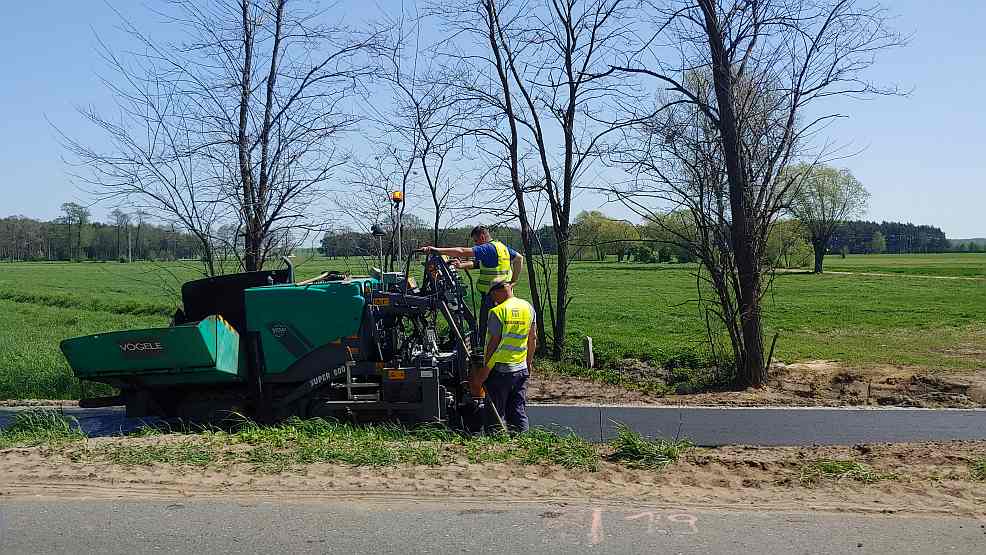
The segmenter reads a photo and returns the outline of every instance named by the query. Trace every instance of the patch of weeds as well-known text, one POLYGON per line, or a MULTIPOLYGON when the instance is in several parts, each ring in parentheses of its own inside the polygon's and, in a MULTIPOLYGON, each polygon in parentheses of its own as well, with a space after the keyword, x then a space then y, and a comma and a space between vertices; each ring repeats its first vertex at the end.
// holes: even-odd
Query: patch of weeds
POLYGON ((158 437, 164 435, 165 431, 158 427, 149 425, 143 425, 126 434, 129 437, 145 438, 154 437, 158 437))
POLYGON ((572 434, 562 436, 541 428, 534 428, 526 432, 512 436, 505 434, 490 435, 465 438, 462 447, 467 460, 472 463, 517 462, 530 465, 545 464, 555 464, 570 469, 580 469, 592 472, 598 470, 599 456, 595 446, 572 434))
POLYGON ((800 478, 801 483, 806 486, 813 486, 823 479, 838 480, 850 480, 870 484, 889 479, 896 479, 895 475, 890 473, 884 474, 877 472, 868 465, 852 460, 819 459, 802 467, 800 478))
POLYGON ((970 463, 970 474, 973 479, 977 481, 986 481, 986 458, 980 458, 970 463))
POLYGON ((505 435, 469 437, 440 426, 423 426, 410 429, 391 424, 357 426, 319 419, 291 419, 278 426, 259 426, 250 422, 230 436, 233 441, 248 444, 252 448, 241 455, 241 460, 255 465, 258 470, 276 472, 294 465, 322 463, 341 463, 355 466, 440 465, 447 461, 453 452, 464 453, 468 462, 479 463, 516 461, 525 464, 556 464, 569 468, 577 468, 593 471, 598 468, 598 454, 594 446, 574 435, 561 436, 538 428, 513 437, 505 435))
POLYGON ((252 448, 242 455, 242 460, 253 465, 255 470, 267 473, 279 473, 289 469, 295 463, 295 459, 290 451, 278 450, 265 445, 252 448))
POLYGON ((617 386, 657 396, 676 394, 685 394, 726 389, 734 386, 736 381, 735 364, 730 360, 717 361, 704 350, 685 349, 651 356, 636 355, 630 352, 614 351, 596 352, 596 368, 585 368, 579 356, 566 357, 562 362, 538 361, 540 370, 617 386))
POLYGON ((552 432, 538 428, 534 428, 513 438, 511 442, 515 447, 512 453, 521 462, 525 464, 556 464, 569 469, 579 469, 593 472, 598 470, 599 456, 595 447, 581 438, 573 434, 561 436, 552 432))
MULTIPOLYGON (((668 374, 668 385, 676 394, 687 394, 725 389, 733 386, 736 381, 736 373, 735 366, 732 361, 720 362, 718 366, 710 363, 704 366, 694 366, 682 365, 674 360, 674 364, 665 364, 668 374)), ((694 361, 690 359, 686 362, 698 364, 702 360, 695 357, 694 361)))
POLYGON ((684 452, 691 448, 691 443, 685 440, 648 439, 624 425, 619 423, 617 437, 609 444, 614 451, 608 456, 609 460, 622 463, 631 468, 639 468, 653 470, 660 470, 677 461, 684 452))
POLYGON ((463 444, 467 438, 462 434, 440 424, 426 424, 412 428, 409 433, 412 437, 418 440, 423 441, 437 442, 446 444, 459 445, 463 444))
POLYGON ((197 441, 183 441, 173 444, 141 445, 111 445, 94 450, 94 453, 112 463, 127 466, 148 466, 155 463, 167 464, 177 466, 188 466, 205 467, 218 462, 220 458, 220 450, 215 446, 209 443, 197 441))
POLYGON ((254 464, 258 470, 276 472, 293 465, 324 463, 341 463, 356 466, 392 466, 400 464, 435 465, 442 463, 440 444, 447 439, 461 441, 454 432, 432 428, 410 431, 395 424, 383 424, 372 426, 356 426, 320 419, 304 420, 293 418, 278 426, 263 426, 247 423, 231 436, 232 440, 253 446, 243 457, 244 461, 254 464))
POLYGON ((471 438, 464 442, 464 452, 468 462, 480 464, 484 463, 505 462, 513 459, 517 457, 517 451, 509 436, 504 434, 499 435, 479 436, 471 438))
POLYGON ((0 449, 15 447, 30 447, 43 445, 56 446, 85 438, 86 436, 78 427, 76 420, 53 410, 30 410, 16 413, 11 423, 5 428, 0 431, 0 449))

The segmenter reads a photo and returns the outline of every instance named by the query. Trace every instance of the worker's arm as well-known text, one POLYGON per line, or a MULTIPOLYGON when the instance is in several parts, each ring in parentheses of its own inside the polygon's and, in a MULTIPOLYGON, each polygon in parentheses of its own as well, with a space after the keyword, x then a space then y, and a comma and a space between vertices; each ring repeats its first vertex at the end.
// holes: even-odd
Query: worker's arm
POLYGON ((517 283, 521 277, 521 273, 523 269, 523 264, 524 258, 521 254, 517 253, 515 257, 511 260, 512 274, 512 283, 517 283))
POLYGON ((426 253, 432 252, 441 255, 456 257, 470 257, 474 256, 473 249, 470 247, 448 247, 440 248, 442 247, 423 246, 419 250, 426 253))
POLYGON ((501 340, 501 335, 491 335, 485 351, 483 366, 475 371, 471 377, 470 384, 470 391, 474 397, 480 397, 482 394, 482 386, 488 377, 491 371, 490 360, 498 347, 501 340))
POLYGON ((470 269, 474 269, 475 265, 474 261, 470 260, 465 260, 453 259, 452 264, 455 268, 468 270, 470 269))
POLYGON ((527 353, 527 365, 529 373, 534 374, 534 367, 533 363, 534 359, 534 355, 537 347, 537 334, 536 327, 532 322, 528 336, 527 353))

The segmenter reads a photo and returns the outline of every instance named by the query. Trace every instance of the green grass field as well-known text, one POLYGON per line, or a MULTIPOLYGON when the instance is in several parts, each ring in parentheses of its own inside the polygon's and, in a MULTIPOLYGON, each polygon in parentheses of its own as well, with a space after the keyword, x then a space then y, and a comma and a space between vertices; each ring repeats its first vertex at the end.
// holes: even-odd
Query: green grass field
MULTIPOLYGON (((967 371, 986 367, 986 254, 828 257, 826 267, 834 272, 880 273, 876 275, 779 273, 764 306, 768 336, 779 333, 775 359, 787 362, 815 359, 839 360, 853 367, 897 365, 928 369, 967 371), (968 278, 939 279, 930 276, 968 278)), ((78 398, 83 392, 58 351, 58 342, 64 338, 103 331, 165 324, 177 306, 180 283, 201 276, 195 263, 149 263, 13 263, 0 266, 0 398, 78 398)), ((696 304, 694 268, 683 265, 642 265, 611 262, 579 262, 573 268, 569 330, 573 352, 579 350, 581 336, 592 335, 600 361, 607 364, 626 356, 664 363, 673 359, 705 357, 705 324, 696 304)), ((363 261, 311 259, 296 267, 299 280, 330 268, 365 273, 363 261)))
POLYGON ((824 269, 841 272, 886 273, 949 277, 986 277, 986 265, 983 254, 975 253, 952 253, 946 254, 911 255, 849 255, 844 259, 837 255, 826 256, 824 269))

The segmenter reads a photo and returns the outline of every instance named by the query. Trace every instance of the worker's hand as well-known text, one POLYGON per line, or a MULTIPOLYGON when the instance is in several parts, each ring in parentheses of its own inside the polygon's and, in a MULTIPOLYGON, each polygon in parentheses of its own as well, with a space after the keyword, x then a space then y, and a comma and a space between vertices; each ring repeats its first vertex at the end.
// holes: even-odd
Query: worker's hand
POLYGON ((457 258, 453 258, 453 259, 449 261, 450 264, 453 268, 460 269, 462 265, 462 261, 461 260, 457 258))
POLYGON ((434 252, 434 247, 430 246, 423 246, 418 249, 419 252, 426 253, 434 252))

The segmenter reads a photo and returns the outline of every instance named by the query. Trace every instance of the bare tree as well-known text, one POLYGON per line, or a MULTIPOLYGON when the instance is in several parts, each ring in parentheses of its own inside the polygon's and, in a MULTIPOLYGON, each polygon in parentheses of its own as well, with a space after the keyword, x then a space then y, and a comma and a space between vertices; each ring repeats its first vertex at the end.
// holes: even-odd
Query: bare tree
POLYGON ((134 213, 134 217, 137 222, 135 233, 135 240, 134 251, 138 260, 140 260, 142 255, 141 246, 142 245, 141 238, 141 232, 150 215, 149 213, 142 209, 137 209, 134 213))
POLYGON ((831 237, 837 226, 852 217, 860 215, 865 212, 869 194, 860 182, 846 168, 841 170, 825 165, 800 164, 791 168, 790 172, 799 184, 797 190, 790 202, 790 213, 800 221, 814 252, 814 273, 822 273, 824 257, 831 237))
MULTIPOLYGON (((621 125, 606 118, 607 104, 625 91, 619 80, 600 74, 620 57, 619 50, 628 38, 626 14, 630 3, 619 0, 559 0, 531 2, 504 0, 482 0, 474 2, 439 2, 438 7, 454 27, 464 14, 473 13, 476 19, 460 25, 459 29, 482 41, 480 51, 474 43, 465 48, 449 48, 452 59, 475 66, 478 77, 492 74, 488 83, 479 78, 467 91, 487 109, 478 114, 475 134, 491 142, 494 147, 482 147, 489 153, 502 148, 499 166, 509 171, 514 207, 520 221, 525 254, 536 253, 531 197, 544 198, 557 244, 557 257, 551 282, 543 285, 554 288, 554 302, 543 303, 536 288, 532 292, 540 324, 545 320, 543 309, 547 305, 551 322, 551 356, 560 360, 565 347, 569 286, 570 247, 573 199, 588 169, 599 154, 605 137, 621 125)), ((536 287, 540 278, 533 263, 527 265, 531 284, 536 287)))
POLYGON ((395 270, 397 262, 397 229, 407 207, 406 202, 397 203, 391 202, 391 193, 400 192, 403 199, 413 198, 416 184, 412 174, 418 162, 418 154, 415 143, 401 143, 379 147, 378 153, 368 158, 355 158, 350 165, 351 175, 348 188, 344 193, 336 195, 335 202, 336 208, 348 219, 348 223, 364 232, 369 232, 374 224, 380 224, 389 236, 385 250, 384 269, 395 270))
POLYGON ((114 210, 110 212, 110 219, 116 229, 116 235, 117 257, 122 259, 123 255, 122 240, 124 228, 129 231, 130 219, 130 215, 116 207, 114 210))
POLYGON ((747 385, 763 384, 767 372, 762 334, 761 301, 767 287, 766 241, 771 227, 797 185, 784 171, 810 145, 820 129, 839 114, 813 108, 822 100, 835 96, 890 94, 895 90, 877 88, 862 78, 878 51, 902 43, 900 36, 887 30, 885 12, 878 6, 868 8, 853 0, 699 0, 650 3, 656 34, 626 64, 614 66, 609 72, 645 76, 659 85, 662 117, 650 120, 640 128, 633 165, 647 180, 615 192, 629 205, 670 224, 701 259, 720 302, 717 313, 729 331, 739 379, 747 385))
POLYGON ((425 184, 431 201, 432 229, 432 243, 438 247, 441 243, 441 229, 453 226, 461 220, 453 218, 463 199, 456 192, 456 182, 453 176, 460 177, 466 172, 456 163, 466 160, 462 149, 464 138, 472 132, 469 128, 473 104, 467 96, 458 93, 463 89, 455 85, 464 75, 462 70, 439 66, 428 51, 423 49, 421 34, 422 16, 410 21, 403 10, 396 20, 387 24, 393 31, 382 79, 388 86, 392 102, 388 111, 373 108, 377 125, 382 131, 382 139, 391 145, 402 144, 414 159, 420 172, 413 170, 409 176, 425 184))
POLYGON ((105 154, 69 139, 70 150, 93 171, 86 177, 104 196, 133 198, 137 205, 196 234, 205 250, 208 273, 218 271, 211 260, 218 227, 235 220, 242 235, 242 267, 248 271, 261 269, 272 251, 281 247, 284 238, 313 229, 311 213, 325 194, 323 187, 341 161, 334 146, 340 134, 356 125, 357 119, 344 105, 377 70, 371 59, 379 45, 378 34, 322 24, 326 13, 310 11, 288 0, 176 0, 165 2, 159 14, 182 32, 183 43, 158 43, 128 23, 123 24, 140 48, 120 57, 104 46, 104 53, 117 77, 106 82, 122 111, 120 121, 110 120, 89 109, 84 114, 107 133, 115 147, 105 154))

